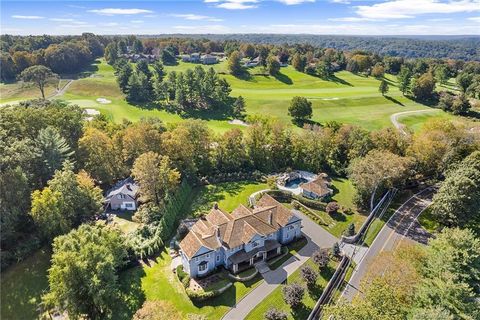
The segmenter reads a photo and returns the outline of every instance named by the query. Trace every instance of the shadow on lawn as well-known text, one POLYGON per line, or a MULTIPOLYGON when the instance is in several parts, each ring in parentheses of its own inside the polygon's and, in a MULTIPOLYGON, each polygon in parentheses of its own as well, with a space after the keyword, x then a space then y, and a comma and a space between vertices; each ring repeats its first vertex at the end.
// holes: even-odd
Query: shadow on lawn
POLYGON ((275 79, 276 79, 281 82, 288 85, 292 85, 293 83, 292 79, 288 76, 284 74, 279 72, 278 74, 274 75, 275 79))
POLYGON ((384 96, 387 100, 391 100, 390 101, 401 106, 404 106, 404 104, 398 100, 392 97, 386 95, 384 96))
POLYGON ((145 276, 145 273, 141 265, 126 270, 121 273, 119 282, 120 286, 119 303, 115 307, 113 311, 113 319, 127 320, 132 319, 133 314, 142 306, 146 298, 141 285, 141 278, 145 276))

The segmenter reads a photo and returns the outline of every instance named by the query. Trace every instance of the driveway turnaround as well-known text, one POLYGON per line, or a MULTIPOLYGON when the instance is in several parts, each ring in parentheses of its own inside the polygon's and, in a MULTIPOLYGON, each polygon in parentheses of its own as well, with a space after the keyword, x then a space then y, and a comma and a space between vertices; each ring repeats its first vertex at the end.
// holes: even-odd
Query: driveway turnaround
POLYGON ((353 273, 348 284, 341 296, 350 302, 356 294, 360 292, 359 287, 361 281, 367 270, 369 265, 378 254, 383 251, 391 251, 395 249, 403 239, 407 238, 420 243, 426 244, 430 236, 419 224, 417 220, 418 216, 430 205, 434 193, 433 189, 427 188, 417 193, 400 206, 380 231, 367 252, 358 252, 360 258, 356 257, 355 261, 359 261, 356 268, 353 273))
POLYGON ((318 248, 331 248, 335 242, 340 241, 301 212, 295 210, 295 213, 302 218, 303 233, 307 240, 307 244, 293 256, 291 257, 275 270, 271 270, 263 274, 264 280, 259 286, 254 289, 226 313, 222 319, 227 320, 240 320, 245 319, 248 314, 265 298, 277 287, 287 279, 287 277, 293 273, 307 261, 318 248))

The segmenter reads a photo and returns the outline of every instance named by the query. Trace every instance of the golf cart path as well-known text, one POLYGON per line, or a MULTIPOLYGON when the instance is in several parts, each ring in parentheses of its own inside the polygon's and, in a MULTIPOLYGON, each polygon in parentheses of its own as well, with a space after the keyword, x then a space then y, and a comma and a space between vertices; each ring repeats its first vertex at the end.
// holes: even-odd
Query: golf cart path
POLYGON ((74 81, 73 79, 69 79, 67 83, 60 89, 58 90, 47 98, 48 99, 52 99, 61 96, 65 93, 68 88, 74 81))
POLYGON ((419 110, 407 111, 395 113, 390 116, 391 121, 396 128, 402 133, 406 135, 408 133, 404 130, 406 126, 398 121, 398 117, 401 116, 408 114, 422 113, 431 112, 436 112, 441 110, 439 109, 428 109, 426 110, 419 110))

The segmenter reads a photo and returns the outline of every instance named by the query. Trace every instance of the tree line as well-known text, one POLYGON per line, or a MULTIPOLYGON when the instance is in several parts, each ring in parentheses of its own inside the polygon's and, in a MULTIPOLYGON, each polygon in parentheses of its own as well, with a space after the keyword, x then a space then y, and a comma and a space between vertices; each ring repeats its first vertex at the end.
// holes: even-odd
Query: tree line
POLYGON ((13 81, 21 72, 30 67, 40 65, 46 66, 54 72, 62 74, 77 72, 94 61, 94 59, 103 56, 104 46, 108 41, 106 38, 89 33, 85 33, 80 36, 64 36, 60 37, 44 36, 30 36, 26 37, 16 36, 2 35, 0 42, 1 48, 0 52, 1 66, 1 82, 13 81))

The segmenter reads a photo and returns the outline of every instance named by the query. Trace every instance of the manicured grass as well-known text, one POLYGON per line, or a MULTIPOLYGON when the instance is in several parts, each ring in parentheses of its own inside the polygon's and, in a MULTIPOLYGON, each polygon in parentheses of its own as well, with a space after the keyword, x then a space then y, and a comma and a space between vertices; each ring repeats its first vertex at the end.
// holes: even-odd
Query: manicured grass
POLYGON ((134 213, 126 211, 122 212, 118 212, 114 218, 113 222, 117 225, 120 230, 125 233, 129 233, 137 229, 137 228, 140 224, 136 222, 135 223, 132 219, 134 213))
POLYGON ((334 192, 332 199, 336 201, 343 206, 353 209, 356 207, 353 201, 354 196, 355 192, 355 188, 350 180, 343 178, 333 178, 332 181, 334 192))
MULTIPOLYGON (((258 304, 249 314, 245 319, 252 320, 260 320, 264 319, 264 315, 270 308, 274 307, 280 310, 285 311, 288 315, 288 319, 299 319, 303 320, 307 318, 321 294, 324 288, 333 274, 338 264, 336 261, 331 261, 326 270, 321 272, 314 287, 310 289, 305 289, 305 295, 302 302, 302 306, 294 310, 291 309, 290 306, 285 303, 283 298, 282 289, 285 285, 284 283, 280 285, 269 295, 258 304)), ((301 268, 300 268, 287 278, 287 284, 299 283, 306 287, 300 272, 301 268)), ((310 258, 304 265, 310 266, 316 270, 318 269, 310 258)))
MULTIPOLYGON (((265 75, 265 71, 260 67, 248 69, 249 75, 245 77, 235 77, 227 73, 226 60, 216 65, 203 67, 208 68, 212 67, 231 84, 233 97, 241 95, 245 98, 247 114, 257 114, 275 118, 289 125, 293 125, 287 110, 291 99, 295 96, 304 96, 313 102, 313 121, 321 123, 332 121, 343 123, 357 124, 369 130, 392 126, 389 117, 393 113, 412 110, 420 110, 429 108, 403 96, 396 86, 396 77, 388 75, 386 77, 390 84, 390 92, 384 97, 377 91, 380 81, 372 77, 365 77, 345 71, 339 72, 329 81, 297 71, 291 66, 281 68, 281 73, 276 77, 265 75)), ((96 108, 116 122, 121 122, 124 118, 135 122, 144 117, 157 117, 167 123, 175 123, 185 120, 179 115, 149 107, 135 106, 127 103, 116 82, 112 66, 107 64, 103 58, 95 62, 90 69, 93 75, 75 81, 61 98, 85 108, 96 108), (95 101, 100 97, 111 100, 111 104, 101 104, 95 101)), ((228 124, 228 118, 210 113, 206 113, 201 116, 214 131, 223 132, 232 128, 246 128, 242 126, 228 124)), ((8 91, 6 86, 16 86, 14 85, 0 85, 1 101, 26 99, 32 97, 33 92, 20 90, 16 94, 4 96, 8 91)), ((175 66, 166 66, 165 71, 184 71, 198 65, 180 62, 175 66)), ((418 127, 429 115, 414 119, 418 127)))
POLYGON ((40 316, 37 310, 41 301, 41 296, 48 287, 47 271, 50 266, 50 261, 51 253, 46 249, 40 249, 28 258, 23 261, 8 268, 1 276, 1 319, 6 319, 13 320, 17 319, 21 320, 26 319, 36 319, 40 316))
MULTIPOLYGON (((288 244, 287 248, 288 252, 286 255, 274 262, 270 262, 269 265, 270 269, 273 270, 277 269, 279 267, 286 261, 291 257, 294 255, 307 244, 307 240, 304 238, 302 238, 292 243, 288 244)), ((282 250, 286 250, 283 247, 282 250)))
POLYGON ((237 282, 220 296, 203 302, 193 303, 186 294, 182 285, 170 269, 171 257, 164 251, 157 259, 148 266, 147 265, 133 268, 126 271, 121 274, 121 282, 123 290, 122 296, 124 303, 116 309, 115 319, 131 319, 132 314, 141 306, 144 300, 166 300, 172 303, 175 308, 182 314, 182 318, 187 318, 188 314, 196 314, 203 315, 208 319, 219 319, 237 302, 251 290, 260 283, 260 278, 256 277, 252 280, 245 283, 237 282))
MULTIPOLYGON (((340 211, 335 214, 329 214, 324 211, 310 208, 311 211, 321 219, 326 224, 319 223, 319 225, 336 237, 340 238, 348 228, 352 222, 355 226, 355 230, 359 230, 364 221, 366 217, 356 212, 350 214, 346 214, 340 211)), ((312 214, 304 210, 301 211, 310 216, 312 214)))
POLYGON ((434 118, 437 119, 453 119, 456 117, 451 114, 441 111, 438 109, 431 109, 432 112, 415 114, 410 114, 402 115, 398 117, 398 121, 403 124, 407 126, 407 127, 415 132, 419 131, 427 120, 434 118))
POLYGON ((201 187, 192 205, 193 212, 206 211, 210 210, 214 203, 217 202, 219 207, 224 210, 230 212, 232 211, 241 204, 248 205, 248 197, 253 193, 265 189, 269 189, 266 183, 251 181, 238 181, 236 182, 227 182, 209 185, 201 187))

